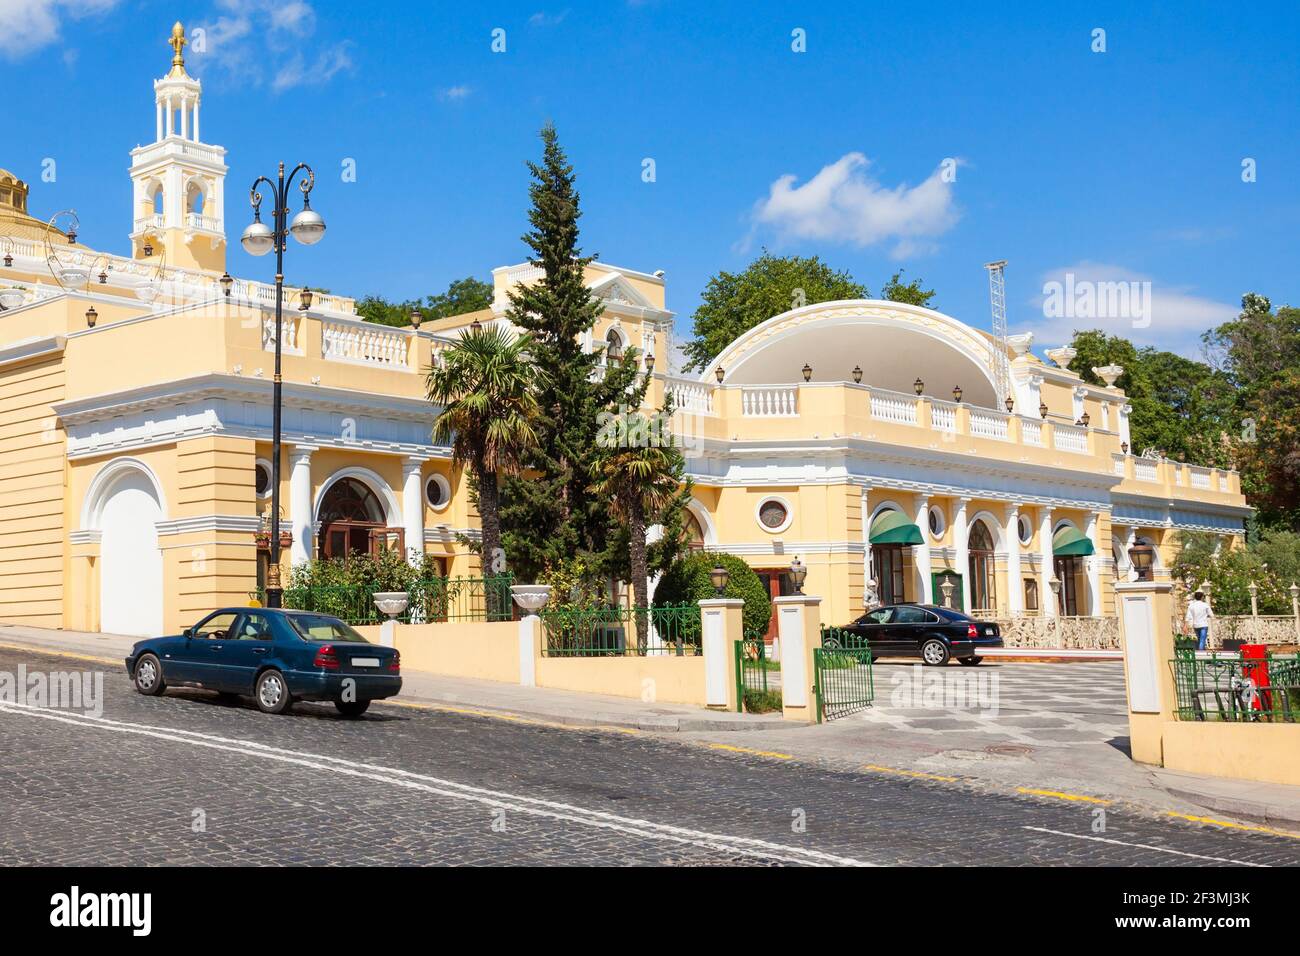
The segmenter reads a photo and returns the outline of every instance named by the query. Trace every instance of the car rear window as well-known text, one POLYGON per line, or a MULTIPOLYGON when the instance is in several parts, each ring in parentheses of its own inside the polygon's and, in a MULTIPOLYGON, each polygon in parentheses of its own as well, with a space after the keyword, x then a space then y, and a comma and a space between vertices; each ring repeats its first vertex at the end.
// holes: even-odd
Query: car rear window
POLYGON ((339 619, 325 615, 303 614, 291 614, 286 616, 293 628, 303 639, 311 641, 330 641, 370 643, 367 639, 354 629, 339 619))

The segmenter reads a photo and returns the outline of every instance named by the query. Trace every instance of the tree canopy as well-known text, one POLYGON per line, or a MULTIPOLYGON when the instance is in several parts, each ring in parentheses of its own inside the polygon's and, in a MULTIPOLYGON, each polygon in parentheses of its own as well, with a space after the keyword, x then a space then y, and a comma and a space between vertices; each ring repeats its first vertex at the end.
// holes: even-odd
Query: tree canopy
POLYGON ((427 321, 486 309, 492 304, 494 288, 490 282, 484 282, 472 277, 452 281, 445 292, 394 304, 378 295, 368 295, 357 302, 357 314, 365 320, 396 327, 405 327, 411 325, 411 311, 416 308, 420 309, 423 319, 427 321))

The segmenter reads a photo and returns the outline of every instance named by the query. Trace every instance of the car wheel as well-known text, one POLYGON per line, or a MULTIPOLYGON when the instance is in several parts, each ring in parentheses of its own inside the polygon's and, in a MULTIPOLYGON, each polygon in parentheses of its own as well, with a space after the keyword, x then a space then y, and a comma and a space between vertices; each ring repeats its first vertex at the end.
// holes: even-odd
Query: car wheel
POLYGON ((257 680, 255 691, 255 698, 259 709, 266 713, 273 714, 281 714, 287 711, 293 703, 284 676, 280 671, 271 669, 263 672, 257 680))
POLYGON ((134 669, 133 681, 138 692, 148 696, 157 696, 165 690, 165 684, 159 659, 153 654, 149 653, 142 656, 137 662, 134 669))
POLYGON ((948 647, 940 640, 932 638, 925 641, 921 648, 921 656, 924 663, 930 666, 941 666, 948 662, 950 655, 948 647))
POLYGON ((959 658, 960 664, 967 666, 977 666, 982 663, 983 658, 976 656, 967 657, 959 658))
POLYGON ((341 715, 347 718, 353 719, 361 717, 367 710, 370 704, 370 700, 350 701, 335 700, 334 704, 341 715))

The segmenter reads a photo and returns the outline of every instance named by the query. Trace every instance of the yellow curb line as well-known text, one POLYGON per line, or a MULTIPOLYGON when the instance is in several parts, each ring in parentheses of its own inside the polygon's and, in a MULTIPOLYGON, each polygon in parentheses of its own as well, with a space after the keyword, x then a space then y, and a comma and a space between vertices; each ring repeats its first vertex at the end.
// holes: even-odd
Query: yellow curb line
POLYGON ((1166 815, 1188 821, 1217 826, 1226 828, 1284 836, 1294 839, 1300 839, 1300 833, 1286 831, 1265 827, 1242 824, 1207 817, 1191 815, 1170 811, 1164 811, 1166 815))
POLYGON ((958 782, 959 778, 955 777, 932 774, 924 772, 892 768, 871 764, 865 765, 860 769, 909 777, 933 780, 944 782, 958 782))
POLYGON ((794 759, 792 755, 778 752, 760 750, 719 743, 708 743, 704 745, 713 749, 771 758, 782 759, 794 759))
POLYGON ((1023 794, 1056 798, 1071 801, 1092 803, 1107 806, 1111 805, 1113 801, 1099 798, 1057 791, 1022 787, 1018 787, 1017 792, 1023 794))
POLYGON ((0 649, 32 652, 48 656, 53 656, 120 666, 125 667, 124 658, 109 658, 83 654, 59 649, 50 649, 28 645, 0 642, 0 649))
POLYGON ((633 735, 637 735, 641 732, 637 729, 602 725, 578 725, 553 722, 524 717, 506 712, 484 710, 418 702, 385 699, 375 702, 384 705, 436 711, 481 717, 528 725, 573 731, 590 731, 595 730, 633 735))

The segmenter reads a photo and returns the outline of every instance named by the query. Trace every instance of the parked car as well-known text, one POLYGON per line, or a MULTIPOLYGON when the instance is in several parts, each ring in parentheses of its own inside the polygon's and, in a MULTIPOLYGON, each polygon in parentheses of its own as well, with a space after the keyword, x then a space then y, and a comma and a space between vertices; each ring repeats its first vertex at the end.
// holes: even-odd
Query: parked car
POLYGON ((977 665, 981 662, 980 651, 1004 646, 996 623, 979 621, 953 609, 934 605, 894 604, 873 608, 842 630, 866 643, 873 657, 919 657, 927 665, 940 666, 955 658, 963 665, 977 665))
POLYGON ((258 608, 224 608, 213 613, 179 635, 147 639, 135 644, 125 662, 128 673, 141 695, 158 696, 169 686, 189 686, 211 689, 228 698, 251 696, 264 713, 285 713, 296 700, 332 701, 343 716, 353 718, 363 715, 371 701, 396 695, 401 690, 400 655, 395 649, 371 643, 340 619, 314 612, 258 608))

